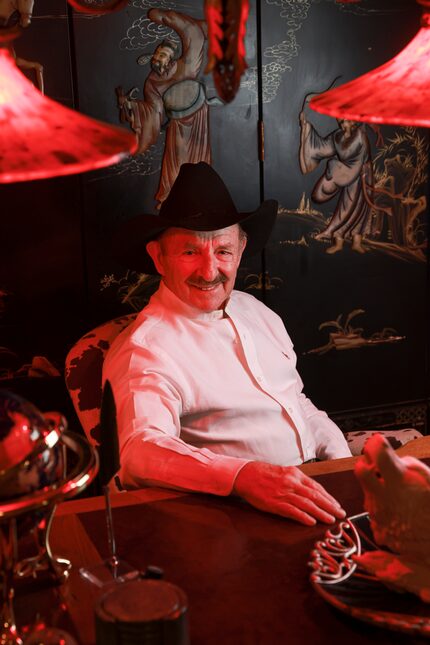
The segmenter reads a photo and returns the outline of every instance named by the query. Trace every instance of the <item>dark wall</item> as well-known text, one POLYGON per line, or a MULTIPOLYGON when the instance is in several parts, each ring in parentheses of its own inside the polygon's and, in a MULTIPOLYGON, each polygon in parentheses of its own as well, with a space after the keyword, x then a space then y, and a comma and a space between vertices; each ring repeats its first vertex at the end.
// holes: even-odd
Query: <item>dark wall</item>
MULTIPOLYGON (((413 238, 406 234, 406 224, 412 220, 414 204, 427 197, 427 131, 381 126, 381 137, 367 127, 376 186, 390 187, 394 181, 408 203, 381 196, 379 205, 392 209, 391 217, 375 209, 369 214, 375 230, 363 242, 364 254, 352 250, 352 240, 346 238, 341 252, 326 253, 332 243, 314 237, 327 226, 336 208, 337 197, 321 205, 312 201, 312 189, 325 170, 326 159, 306 175, 299 168, 301 109, 321 137, 338 129, 337 121, 313 112, 303 104, 308 94, 325 90, 335 79, 338 85, 386 61, 406 44, 418 29, 420 10, 414 0, 362 0, 360 4, 343 5, 331 0, 309 2, 260 2, 261 24, 257 24, 257 5, 252 0, 246 40, 248 68, 236 99, 229 105, 209 104, 209 122, 213 164, 226 181, 240 210, 254 210, 262 195, 279 199, 280 209, 276 228, 265 253, 266 279, 260 257, 246 262, 239 272, 238 286, 263 299, 283 317, 296 347, 306 392, 316 403, 332 411, 390 405, 400 401, 426 400, 428 393, 426 357, 428 353, 427 266, 425 247, 427 207, 413 221, 413 238), (265 123, 265 164, 259 163, 257 128, 259 108, 265 123), (258 66, 262 79, 260 106, 258 102, 258 66), (260 61, 257 43, 259 29, 262 41, 260 61)), ((61 372, 65 355, 74 341, 88 329, 114 316, 140 307, 147 296, 147 283, 107 254, 107 241, 113 225, 136 214, 154 212, 166 128, 148 151, 113 167, 77 176, 1 187, 3 203, 0 237, 0 373, 5 384, 32 393, 25 367, 36 356, 45 356, 61 372)), ((115 87, 142 89, 150 67, 137 63, 139 56, 152 54, 157 42, 144 26, 148 2, 134 0, 121 12, 97 18, 72 13, 65 0, 37 0, 33 22, 15 45, 18 55, 44 64, 46 93, 59 102, 110 123, 119 124, 115 87)), ((164 2, 159 4, 202 19, 202 1, 190 3, 164 2)), ((212 77, 201 73, 209 100, 217 96, 212 77)), ((47 393, 50 387, 43 379, 36 390, 47 393)))

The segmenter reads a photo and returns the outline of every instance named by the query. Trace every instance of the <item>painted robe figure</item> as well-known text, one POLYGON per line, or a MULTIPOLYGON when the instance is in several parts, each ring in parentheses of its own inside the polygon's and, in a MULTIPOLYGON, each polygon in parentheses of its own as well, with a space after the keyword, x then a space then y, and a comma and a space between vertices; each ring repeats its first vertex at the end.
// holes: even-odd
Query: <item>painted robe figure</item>
POLYGON ((204 44, 207 33, 205 22, 171 10, 152 9, 147 13, 150 20, 174 29, 181 38, 182 50, 180 57, 176 57, 176 42, 165 40, 157 47, 151 58, 151 70, 144 84, 144 100, 136 100, 125 97, 120 98, 120 108, 128 112, 127 119, 138 136, 139 144, 138 153, 144 153, 158 138, 165 116, 168 120, 160 181, 155 198, 158 202, 158 208, 168 195, 171 187, 177 176, 181 165, 186 162, 195 163, 202 161, 211 164, 211 153, 209 137, 208 106, 203 85, 196 79, 202 66, 204 51, 204 44))
POLYGON ((301 134, 300 150, 299 154, 301 171, 305 174, 315 169, 324 158, 328 160, 323 174, 314 187, 311 197, 315 203, 325 203, 338 196, 335 210, 326 228, 314 237, 319 240, 328 240, 333 243, 326 251, 331 254, 342 250, 345 239, 352 242, 352 249, 361 253, 366 252, 361 240, 371 234, 371 204, 370 197, 373 187, 373 172, 370 153, 370 145, 364 125, 346 120, 339 120, 339 128, 322 138, 307 120, 303 111, 300 116, 301 134))

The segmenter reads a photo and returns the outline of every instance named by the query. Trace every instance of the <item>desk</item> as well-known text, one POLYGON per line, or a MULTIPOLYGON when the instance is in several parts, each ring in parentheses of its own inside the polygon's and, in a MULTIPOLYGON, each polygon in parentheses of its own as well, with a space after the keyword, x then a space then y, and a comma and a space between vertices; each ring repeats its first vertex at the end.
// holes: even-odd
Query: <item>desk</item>
MULTIPOLYGON (((238 499, 189 494, 157 489, 149 489, 113 495, 114 519, 119 555, 137 568, 143 569, 150 563, 164 568, 166 580, 180 586, 188 594, 191 645, 295 645, 301 643, 323 644, 344 643, 348 645, 375 643, 381 645, 430 643, 426 639, 413 638, 361 623, 335 611, 316 594, 309 582, 308 558, 314 543, 324 535, 326 526, 307 527, 257 511, 238 499)), ((63 503, 57 510, 51 540, 53 551, 71 559, 75 565, 68 582, 61 589, 61 594, 68 606, 70 619, 76 625, 81 645, 94 643, 93 610, 96 591, 78 575, 78 567, 95 563, 108 555, 102 499, 94 498, 63 503)), ((337 460, 330 463, 332 472, 319 474, 317 479, 342 503, 349 516, 362 511, 362 492, 351 470, 354 460, 337 460)), ((430 457, 430 436, 411 444, 423 443, 401 453, 412 452, 421 457, 430 457)), ((328 464, 308 464, 303 469, 323 470, 328 464)))

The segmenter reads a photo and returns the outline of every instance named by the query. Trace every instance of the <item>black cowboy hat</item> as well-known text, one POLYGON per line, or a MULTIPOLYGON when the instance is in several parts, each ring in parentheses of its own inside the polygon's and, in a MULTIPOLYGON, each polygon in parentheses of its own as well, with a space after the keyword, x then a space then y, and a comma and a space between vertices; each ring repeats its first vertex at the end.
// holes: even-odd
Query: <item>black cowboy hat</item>
POLYGON ((266 200, 254 212, 238 212, 227 188, 221 178, 211 166, 204 162, 194 164, 188 163, 183 164, 166 200, 162 204, 158 215, 141 215, 128 220, 119 226, 112 238, 113 254, 123 265, 148 274, 157 274, 155 267, 145 248, 149 241, 158 237, 162 232, 171 227, 176 227, 196 231, 209 231, 221 229, 239 223, 248 236, 247 244, 244 253, 247 257, 261 251, 268 239, 276 219, 278 202, 274 200, 266 200))

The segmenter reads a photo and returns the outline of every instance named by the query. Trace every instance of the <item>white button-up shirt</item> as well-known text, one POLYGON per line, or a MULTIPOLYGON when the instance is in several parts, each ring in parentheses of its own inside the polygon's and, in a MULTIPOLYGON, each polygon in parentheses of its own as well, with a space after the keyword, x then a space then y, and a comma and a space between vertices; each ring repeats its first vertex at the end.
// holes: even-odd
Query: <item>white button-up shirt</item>
POLYGON ((350 456, 349 448, 339 428, 302 393, 302 383, 296 368, 296 358, 291 341, 279 316, 248 293, 233 291, 224 311, 206 313, 188 306, 162 284, 134 322, 114 342, 105 359, 103 377, 111 382, 116 400, 121 457, 120 475, 123 485, 131 487, 153 484, 225 495, 231 492, 235 478, 241 467, 251 459, 281 465, 296 465, 315 457, 326 459, 350 456))

